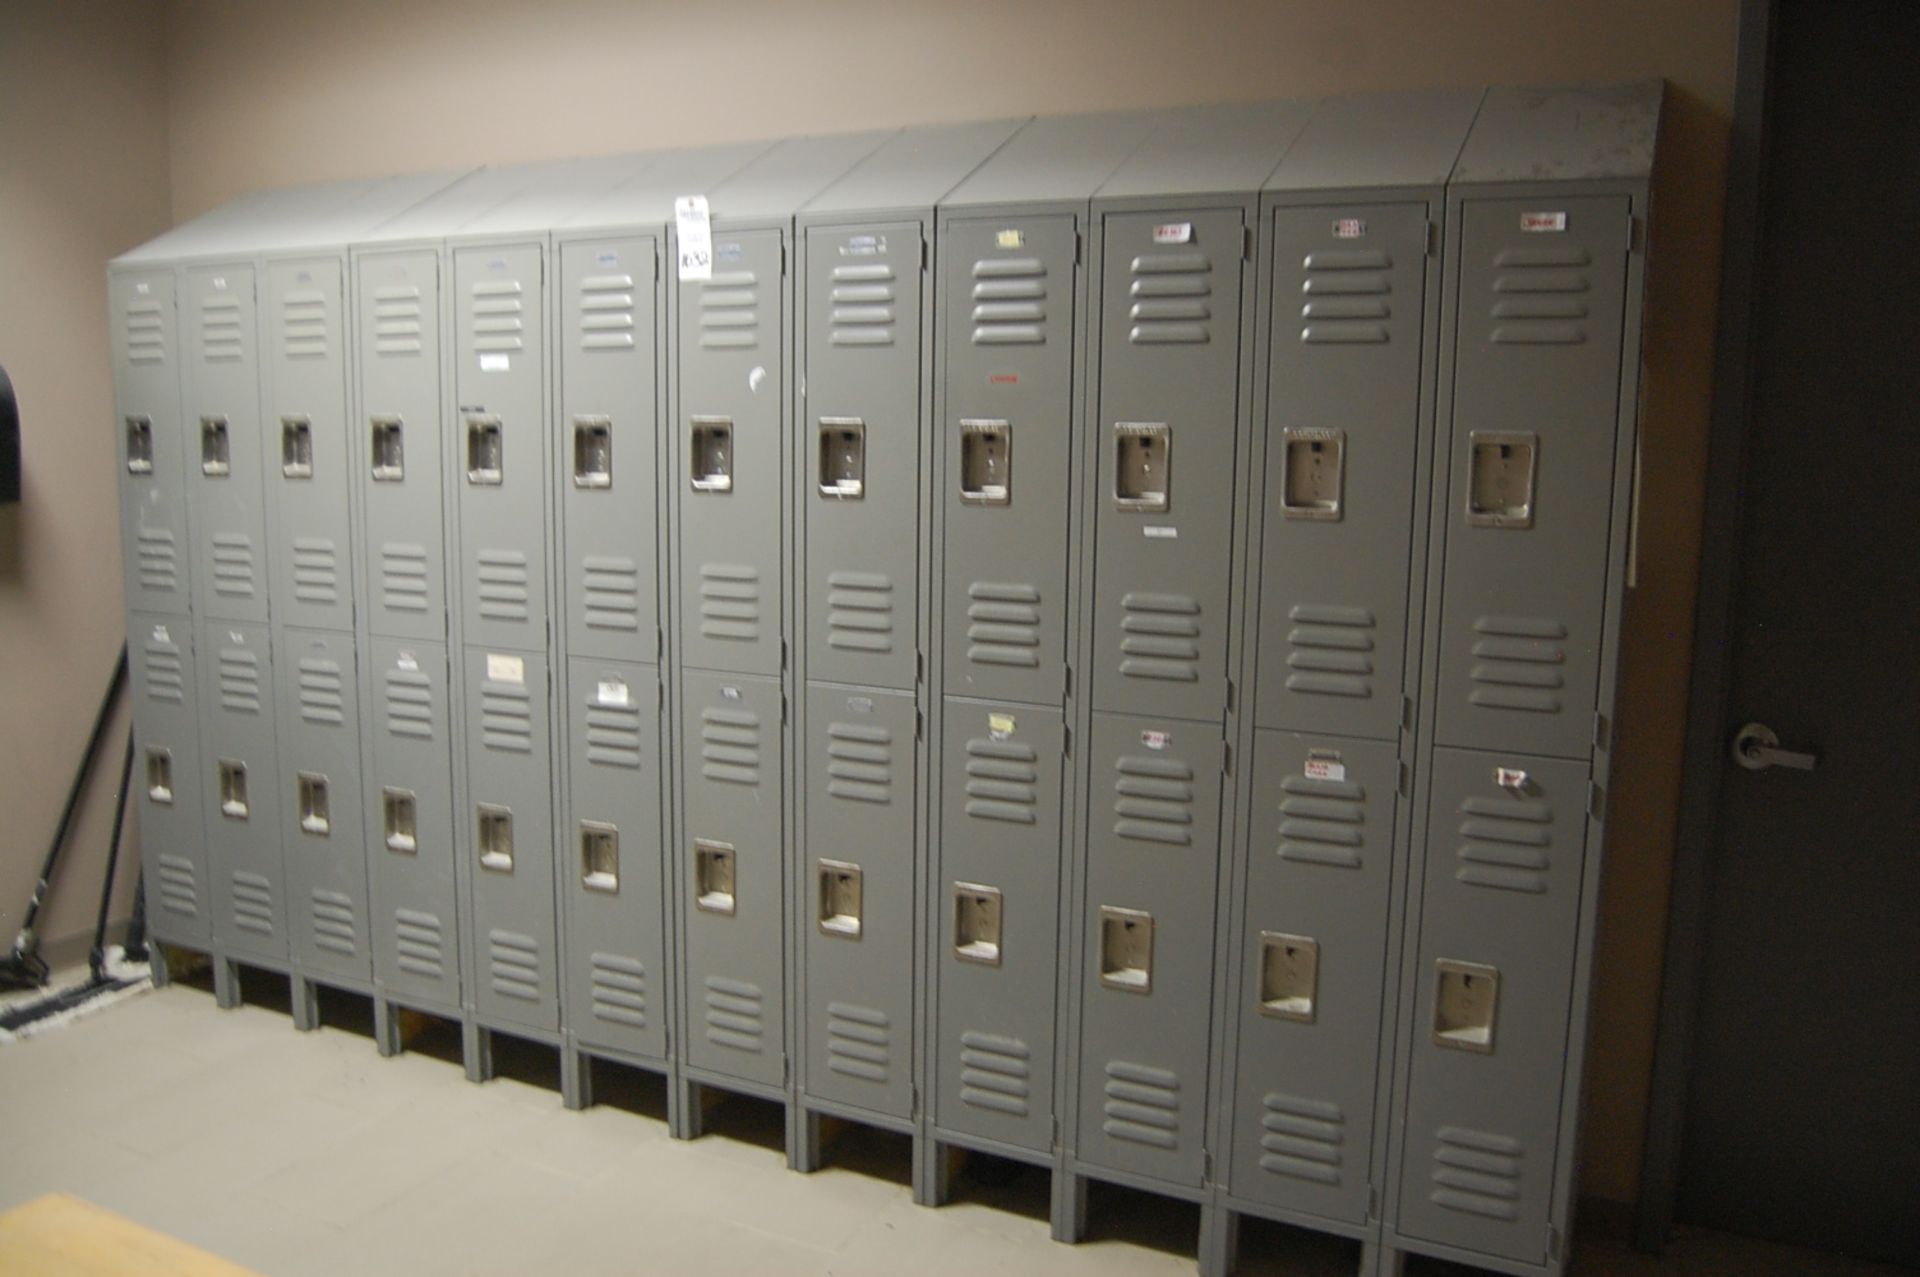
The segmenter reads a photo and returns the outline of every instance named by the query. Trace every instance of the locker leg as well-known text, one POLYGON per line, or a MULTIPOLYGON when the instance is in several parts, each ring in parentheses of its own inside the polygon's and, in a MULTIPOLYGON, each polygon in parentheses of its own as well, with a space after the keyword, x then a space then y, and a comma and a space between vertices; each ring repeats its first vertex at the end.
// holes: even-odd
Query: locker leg
POLYGON ((580 1110, 592 1105, 591 1057, 571 1045, 561 1047, 561 1083, 563 1106, 570 1110, 580 1110))
POLYGON ((1053 1240, 1069 1244, 1082 1241, 1086 1232, 1088 1182, 1086 1177, 1072 1173, 1066 1167, 1063 1160, 1056 1160, 1052 1183, 1051 1228, 1053 1240))
POLYGON ((320 1026, 320 1016, 316 984, 294 973, 289 975, 291 1010, 294 1027, 301 1032, 316 1031, 320 1026))
POLYGON ((165 946, 162 943, 149 939, 149 964, 152 984, 156 988, 165 988, 171 984, 172 980, 165 946))
POLYGON ((821 1162, 821 1120, 819 1115, 807 1109, 796 1100, 789 1103, 787 1152, 789 1169, 802 1173, 810 1173, 819 1169, 821 1162))
POLYGON ((215 954, 212 959, 216 1005, 222 1009, 235 1009, 241 1004, 241 994, 238 963, 215 954))
POLYGON ((470 1018, 463 1022, 462 1030, 463 1044, 463 1055, 467 1080, 480 1084, 493 1078, 492 1032, 470 1018))
POLYGON ((703 1127, 703 1112, 702 1089, 699 1083, 676 1076, 669 1080, 672 1092, 669 1104, 669 1117, 670 1135, 674 1138, 688 1140, 699 1138, 703 1127))
POLYGON ((388 1000, 375 996, 374 1001, 374 1036, 377 1053, 385 1059, 401 1054, 403 1046, 397 1009, 388 1000))
POLYGON ((915 1204, 928 1207, 937 1207, 945 1204, 950 1195, 952 1160, 947 1149, 927 1131, 923 1130, 914 1136, 914 1151, 912 1191, 915 1204))
POLYGON ((1359 1268, 1361 1277, 1400 1277, 1404 1269, 1405 1252, 1387 1243, 1374 1241, 1363 1242, 1359 1268))
POLYGON ((1229 1277, 1234 1268, 1237 1256, 1240 1215, 1223 1205, 1208 1203, 1202 1207, 1198 1264, 1201 1277, 1229 1277))

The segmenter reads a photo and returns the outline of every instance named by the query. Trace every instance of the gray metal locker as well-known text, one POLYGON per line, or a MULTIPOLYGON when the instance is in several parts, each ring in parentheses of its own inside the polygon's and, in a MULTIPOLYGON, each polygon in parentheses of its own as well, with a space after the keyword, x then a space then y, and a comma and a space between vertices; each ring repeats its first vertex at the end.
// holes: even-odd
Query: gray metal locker
POLYGON ((171 269, 117 269, 109 276, 121 508, 121 539, 128 610, 185 616, 191 608, 186 465, 187 457, 180 416, 180 346, 175 305, 175 280, 171 269))
POLYGON ((264 268, 263 307, 264 484, 268 499, 272 608, 274 623, 311 628, 352 629, 353 611, 350 451, 346 434, 347 361, 343 262, 337 255, 270 261, 264 268))
POLYGON ((1251 783, 1252 813, 1236 953, 1238 998, 1229 1012, 1237 1057, 1223 1173, 1235 1197, 1362 1226, 1370 1217, 1376 1102, 1383 1029, 1381 995, 1391 976, 1390 920, 1399 786, 1397 744, 1261 730, 1257 738, 1251 783))
POLYGON ((487 1027, 518 1027, 552 1034, 559 1029, 558 972, 549 666, 544 654, 470 646, 463 657, 463 678, 468 739, 465 760, 465 806, 459 840, 469 860, 467 933, 472 937, 477 982, 469 997, 487 1027))
POLYGON ((1095 713, 1087 754, 1091 762, 1086 866, 1078 894, 1082 904, 1077 1051, 1079 1106, 1074 1156, 1081 1165, 1128 1173, 1190 1189, 1201 1188, 1210 1115, 1209 1072, 1220 814, 1225 746, 1217 725, 1095 713))
POLYGON ((680 745, 683 790, 676 848, 679 903, 685 1063, 713 1075, 773 1087, 783 1086, 785 1062, 785 990, 782 725, 785 704, 777 680, 731 674, 687 671, 682 678, 680 745))
POLYGON ((666 866, 663 855, 659 676, 655 668, 578 656, 571 658, 568 685, 568 775, 559 851, 565 924, 568 1029, 582 1043, 655 1059, 665 1058, 670 993, 665 962, 666 866))
POLYGON ((937 846, 939 875, 927 886, 939 921, 934 962, 938 1015, 933 1037, 931 1102, 936 1134, 954 1133, 1044 1155, 1053 1148, 1056 989, 1059 973, 1065 749, 1064 717, 1058 708, 951 701, 945 707, 942 798, 937 846))
POLYGON ((360 501, 357 577, 370 634, 443 642, 447 632, 447 578, 443 517, 443 417, 441 387, 441 304, 439 254, 431 249, 357 254, 353 260, 357 350, 353 456, 360 501))
POLYGON ((280 769, 274 781, 283 791, 281 831, 292 958, 304 977, 367 983, 372 977, 367 850, 362 815, 367 806, 362 782, 358 671, 352 633, 277 627, 278 753, 280 769))
POLYGON ((285 799, 276 751, 274 669, 266 624, 205 619, 201 623, 196 647, 201 695, 202 806, 213 907, 212 940, 222 957, 282 967, 289 959, 286 886, 280 828, 285 799))
POLYGON ((916 700, 911 693, 810 685, 806 698, 806 752, 810 790, 803 808, 802 859, 795 889, 800 902, 805 1094, 902 1120, 912 1117, 915 1081, 916 929, 918 749, 916 700))
POLYGON ((444 644, 376 637, 368 644, 365 668, 368 687, 361 815, 368 854, 369 916, 375 988, 379 997, 454 1013, 461 1005, 458 852, 453 800, 447 649, 444 644))
POLYGON ((148 930, 160 941, 204 949, 211 943, 210 867, 206 856, 196 667, 191 623, 179 615, 134 613, 128 619, 133 728, 136 750, 133 783, 138 794, 137 817, 145 874, 148 930))
POLYGON ((260 392, 254 266, 243 261, 185 268, 179 277, 185 354, 182 401, 188 439, 189 526, 195 548, 194 611, 198 617, 263 622, 268 618, 268 552, 263 487, 264 442, 260 425, 260 392))
POLYGON ((1560 1113, 1567 1059, 1574 949, 1579 934, 1588 795, 1587 762, 1436 747, 1430 763, 1427 862, 1407 1027, 1411 1065, 1405 1107, 1403 1182, 1397 1225, 1401 1234, 1517 1261, 1541 1263, 1549 1257, 1556 1141, 1564 1136, 1560 1113))

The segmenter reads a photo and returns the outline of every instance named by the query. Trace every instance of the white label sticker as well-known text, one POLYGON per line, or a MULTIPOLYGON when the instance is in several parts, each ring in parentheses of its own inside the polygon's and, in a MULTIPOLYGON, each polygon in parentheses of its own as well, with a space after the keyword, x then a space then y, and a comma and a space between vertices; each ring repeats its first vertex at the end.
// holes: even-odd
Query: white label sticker
POLYGON ((399 669, 409 672, 417 672, 419 668, 418 660, 413 652, 408 650, 402 650, 397 653, 396 664, 399 669))
POLYGON ((153 628, 153 636, 156 641, 164 643, 170 642, 170 633, 168 628, 164 625, 155 625, 153 628))
POLYGON ((1192 241, 1192 223, 1170 223, 1157 225, 1153 228, 1153 241, 1158 244, 1186 244, 1192 241))
POLYGON ((503 353, 483 353, 478 356, 479 369, 483 372, 505 372, 510 370, 510 356, 503 353))
POLYGON ((1009 738, 1016 729, 1016 720, 1013 715, 996 713, 990 713, 988 720, 990 738, 996 741, 1003 741, 1009 738))
POLYGON ((1497 786, 1511 790, 1523 790, 1529 786, 1529 774, 1525 770, 1514 768, 1498 767, 1494 770, 1497 786))
POLYGON ((996 247, 1000 249, 1017 249, 1024 246, 1025 240, 1023 231, 1015 228, 1001 229, 996 234, 996 247))
POLYGON ((678 279, 685 281, 705 281, 711 279, 713 258, 709 205, 705 195, 682 196, 675 200, 675 218, 678 252, 678 279))
POLYGON ((1334 221, 1332 229, 1335 237, 1341 239, 1351 239, 1363 237, 1366 233, 1367 225, 1364 219, 1354 218, 1345 218, 1334 221))
POLYGON ((519 684, 525 683, 524 658, 517 656, 488 653, 486 659, 486 676, 489 681, 519 684))
POLYGON ((1334 759, 1309 757, 1304 764, 1304 775, 1309 779, 1340 782, 1346 779, 1346 769, 1343 763, 1334 759))
POLYGON ((1538 211, 1520 213, 1520 231, 1530 233, 1565 232, 1568 224, 1568 214, 1563 211, 1538 211))
POLYGON ((848 697, 847 704, 850 711, 863 714, 872 713, 875 704, 872 698, 862 696, 848 697))
POLYGON ((629 685, 620 679, 600 680, 598 686, 598 701, 601 705, 623 707, 630 705, 631 701, 629 685))
POLYGON ((730 686, 724 686, 719 689, 723 699, 737 701, 741 699, 742 694, 738 687, 730 686))
POLYGON ((1170 743, 1170 733, 1159 730, 1142 730, 1141 735, 1141 741, 1147 748, 1155 750, 1165 750, 1170 743))
POLYGON ((1176 526, 1166 525, 1144 525, 1143 530, 1143 535, 1149 538, 1168 539, 1176 539, 1178 534, 1176 526))

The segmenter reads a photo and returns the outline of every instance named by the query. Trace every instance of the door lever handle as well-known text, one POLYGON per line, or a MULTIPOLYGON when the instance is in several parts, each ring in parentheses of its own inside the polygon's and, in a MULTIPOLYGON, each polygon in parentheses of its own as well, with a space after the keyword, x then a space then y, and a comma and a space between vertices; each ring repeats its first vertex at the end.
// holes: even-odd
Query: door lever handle
POLYGON ((1745 769, 1757 771, 1776 766, 1805 771, 1815 770, 1819 758, 1812 753, 1780 749, 1778 734, 1762 723, 1749 723, 1740 729, 1733 742, 1733 760, 1745 769))

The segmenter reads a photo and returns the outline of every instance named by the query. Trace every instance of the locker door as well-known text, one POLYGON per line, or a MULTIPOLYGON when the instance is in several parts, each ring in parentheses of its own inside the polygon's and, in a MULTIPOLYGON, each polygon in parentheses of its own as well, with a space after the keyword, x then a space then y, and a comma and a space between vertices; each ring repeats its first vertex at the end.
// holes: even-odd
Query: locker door
POLYGON ((283 800, 276 746, 273 669, 267 625, 228 621, 204 621, 197 650, 201 666, 201 686, 211 694, 203 697, 202 736, 203 808, 213 901, 212 939, 216 946, 237 957, 285 963, 289 955, 284 866, 280 835, 283 800))
POLYGON ((360 814, 364 808, 361 784, 358 687, 354 643, 351 634, 283 629, 275 666, 279 669, 280 774, 285 804, 281 829, 293 930, 293 958, 308 973, 365 981, 371 978, 365 837, 360 814))
POLYGON ((348 441, 346 435, 346 375, 342 264, 337 257, 271 263, 266 269, 266 346, 265 483, 272 505, 269 522, 273 547, 272 595, 274 620, 290 625, 348 631, 353 623, 348 441))
POLYGON ((946 276, 943 447, 945 482, 945 626, 943 691, 949 695, 1057 704, 1065 693, 1066 593, 1073 456, 1073 348, 1077 239, 1073 217, 1061 216, 955 219, 944 228, 940 254, 946 276))
POLYGON ((199 617, 264 622, 268 615, 267 553, 262 485, 263 443, 261 433, 254 269, 238 263, 189 269, 184 274, 187 364, 184 379, 184 417, 192 514, 189 524, 195 547, 195 611, 199 617))
POLYGON ((1546 1258, 1560 1098, 1564 1072, 1585 838, 1588 770, 1585 763, 1441 748, 1434 751, 1426 870, 1410 1033, 1412 1061, 1405 1109, 1399 1227, 1405 1234, 1528 1263, 1546 1258))
POLYGON ((717 232, 712 280, 679 282, 679 390, 680 522, 682 659, 687 667, 777 674, 781 666, 782 487, 783 293, 784 247, 779 231, 717 232))
POLYGON ((128 609, 184 615, 191 611, 185 464, 187 453, 180 417, 181 374, 174 277, 167 269, 111 276, 112 333, 121 503, 121 530, 128 609))
POLYGON ((1373 1125, 1381 1036, 1381 994, 1389 960, 1388 928, 1398 765, 1394 744, 1261 731, 1255 745, 1252 828, 1240 934, 1241 996, 1231 1014, 1237 1027, 1237 1082, 1231 1117, 1229 1183, 1235 1196, 1358 1224, 1368 1217, 1373 1125))
POLYGON ((916 706, 912 692, 869 693, 815 686, 808 691, 808 785, 800 892, 807 903, 803 926, 807 1039, 806 1094, 905 1119, 912 1114, 915 920, 916 706))
POLYGON ((370 914, 376 984, 391 998, 420 1000, 449 1009, 460 1005, 460 979, 455 828, 452 795, 447 651, 443 645, 375 637, 369 647, 368 676, 373 679, 371 739, 362 808, 369 858, 370 914))
POLYGON ((781 691, 775 680, 690 672, 683 677, 685 784, 682 842, 685 934, 684 975, 688 1025, 687 1064, 771 1086, 781 1085, 784 1071, 784 987, 782 827, 781 691))
POLYGON ((1240 378, 1240 307, 1244 226, 1240 209, 1114 214, 1105 218, 1095 507, 1095 666, 1092 703, 1101 709, 1216 720, 1224 714, 1240 378))
POLYGON ((1421 439, 1420 403, 1427 227, 1425 203, 1279 209, 1273 216, 1273 281, 1259 607, 1257 722, 1261 726, 1392 739, 1401 721, 1416 468, 1421 439))
POLYGON ((1445 501, 1446 537, 1436 739, 1451 744, 1585 758, 1592 739, 1603 618, 1630 213, 1626 197, 1469 201, 1463 207, 1449 483, 1445 501))
POLYGON ((561 409, 556 442, 565 566, 565 613, 570 653, 612 660, 651 661, 657 658, 657 427, 656 250, 652 237, 563 244, 559 256, 565 321, 560 357, 561 409))
POLYGON ((951 701, 946 706, 938 874, 931 887, 942 903, 936 962, 940 1006, 935 1034, 935 1120, 940 1127, 1038 1151, 1052 1148, 1055 1010, 1060 944, 1058 927, 1064 752, 1062 715, 1059 709, 951 701))
POLYGON ((570 1028, 581 1041, 656 1058, 666 1053, 665 909, 661 808, 658 675, 653 668, 577 657, 572 660, 568 690, 570 788, 563 830, 570 843, 562 848, 564 893, 567 904, 566 957, 570 1028))
POLYGON ((1084 1162, 1196 1188, 1202 1182, 1207 1113, 1214 915, 1223 745, 1218 727, 1096 713, 1092 730, 1092 761, 1081 997, 1078 1157, 1084 1162))
POLYGON ((209 874, 205 855, 196 681, 191 626, 183 617, 135 615, 129 617, 133 728, 136 739, 134 784, 138 795, 138 828, 147 884, 148 926, 159 939, 204 949, 210 942, 209 874))
POLYGON ((804 412, 797 438, 797 459, 805 473, 806 580, 822 588, 803 597, 809 679, 904 689, 913 687, 916 675, 921 447, 921 236, 918 222, 810 229, 808 235, 804 412))
POLYGON ((365 525, 358 542, 372 634, 440 641, 446 637, 446 568, 443 536, 439 257, 434 250, 369 255, 355 261, 359 392, 355 447, 365 525))
POLYGON ((550 1031, 558 1029, 558 1005, 548 671, 544 655, 473 649, 466 654, 467 717, 480 731, 468 744, 466 830, 471 863, 472 927, 481 979, 474 999, 482 1019, 550 1031))
POLYGON ((534 651, 546 646, 546 414, 543 255, 537 244, 465 247, 454 253, 457 316, 455 477, 466 642, 534 651))

